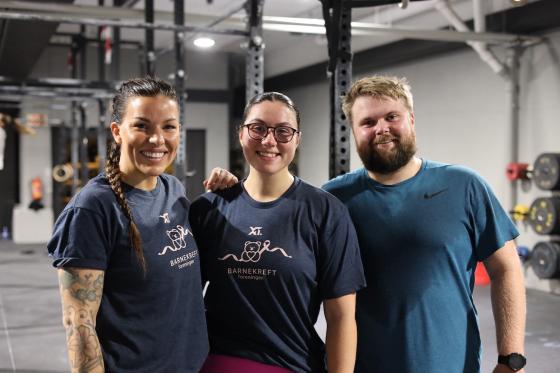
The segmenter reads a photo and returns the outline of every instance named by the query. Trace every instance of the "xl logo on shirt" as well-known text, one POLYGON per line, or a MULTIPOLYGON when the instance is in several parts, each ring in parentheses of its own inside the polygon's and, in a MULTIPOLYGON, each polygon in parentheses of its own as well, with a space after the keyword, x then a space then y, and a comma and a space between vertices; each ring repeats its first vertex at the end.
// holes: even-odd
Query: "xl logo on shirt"
POLYGON ((220 260, 226 260, 230 258, 238 262, 251 262, 255 263, 260 261, 261 258, 265 252, 270 252, 270 253, 278 251, 286 258, 292 258, 292 256, 288 255, 285 250, 279 247, 270 248, 270 239, 263 242, 257 241, 246 241, 241 254, 239 258, 234 254, 231 253, 217 259, 220 260))
POLYGON ((169 213, 165 213, 159 216, 159 217, 163 219, 163 222, 167 224, 170 223, 169 213))
POLYGON ((248 235, 250 235, 261 236, 262 234, 261 229, 263 228, 261 227, 250 227, 250 231, 248 235))

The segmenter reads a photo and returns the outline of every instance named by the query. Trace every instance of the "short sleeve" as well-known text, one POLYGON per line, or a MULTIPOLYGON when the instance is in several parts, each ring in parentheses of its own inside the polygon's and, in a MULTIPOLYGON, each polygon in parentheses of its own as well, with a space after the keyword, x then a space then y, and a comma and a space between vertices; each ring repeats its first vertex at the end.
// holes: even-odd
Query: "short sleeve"
POLYGON ((512 221, 499 202, 488 184, 480 177, 480 176, 475 175, 470 185, 469 195, 470 199, 469 203, 473 229, 473 234, 475 253, 476 257, 480 261, 484 260, 500 248, 508 241, 517 237, 519 233, 512 221))
POLYGON ((206 198, 211 194, 208 193, 199 197, 192 202, 189 209, 189 223, 193 232, 193 235, 199 251, 199 255, 201 266, 202 283, 204 284, 207 280, 208 246, 208 239, 206 235, 205 223, 207 215, 213 204, 206 198))
POLYGON ((55 224, 52 237, 47 246, 49 255, 53 260, 53 266, 58 268, 65 267, 75 267, 105 270, 107 266, 108 259, 112 245, 109 244, 109 235, 104 226, 102 216, 85 208, 73 207, 65 209, 55 224))
POLYGON ((357 291, 365 286, 365 280, 356 232, 346 208, 336 199, 334 211, 329 215, 326 227, 320 238, 320 243, 318 259, 318 280, 320 292, 323 299, 330 299, 340 297, 357 291))

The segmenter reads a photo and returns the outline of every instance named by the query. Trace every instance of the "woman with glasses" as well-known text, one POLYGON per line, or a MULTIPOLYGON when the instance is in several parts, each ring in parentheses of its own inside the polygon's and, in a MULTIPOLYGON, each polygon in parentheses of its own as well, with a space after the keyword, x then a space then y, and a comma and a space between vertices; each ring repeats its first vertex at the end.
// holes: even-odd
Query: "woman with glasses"
POLYGON ((205 300, 211 352, 201 372, 210 373, 257 372, 261 373, 284 372, 328 372, 353 372, 356 351, 355 292, 364 286, 364 276, 355 232, 346 209, 336 198, 292 175, 288 169, 301 139, 298 110, 287 96, 273 91, 255 96, 246 106, 238 135, 249 169, 247 178, 229 189, 203 195, 193 203, 189 217, 201 254, 203 281, 209 281, 205 300), (322 302, 327 324, 326 347, 314 328, 322 302))

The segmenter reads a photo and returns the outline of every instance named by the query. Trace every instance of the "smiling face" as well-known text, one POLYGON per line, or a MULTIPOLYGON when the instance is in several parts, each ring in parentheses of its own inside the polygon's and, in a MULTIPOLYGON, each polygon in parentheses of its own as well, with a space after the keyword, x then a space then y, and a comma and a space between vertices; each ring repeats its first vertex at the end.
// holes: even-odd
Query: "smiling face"
POLYGON ((366 169, 374 173, 389 174, 398 170, 408 164, 416 152, 416 146, 414 124, 414 116, 401 101, 385 97, 381 98, 369 96, 359 96, 351 107, 352 127, 359 155, 366 169))
MULTIPOLYGON (((243 151, 245 157, 251 168, 251 172, 256 172, 269 175, 274 175, 283 172, 289 172, 288 167, 293 160, 298 145, 300 140, 300 134, 296 132, 290 142, 284 143, 278 143, 274 137, 273 131, 269 129, 267 135, 260 141, 253 139, 249 135, 247 126, 243 126, 239 131, 239 138, 243 151)), ((286 126, 294 129, 298 129, 297 121, 295 112, 284 103, 277 101, 263 101, 252 106, 246 116, 244 124, 258 123, 270 127, 275 127, 286 126)))
POLYGON ((174 99, 160 95, 153 97, 132 97, 128 99, 121 124, 111 123, 111 130, 116 143, 120 146, 121 155, 119 165, 123 179, 127 183, 141 189, 149 189, 155 186, 157 176, 161 174, 174 160, 180 137, 179 108, 177 103, 174 99))

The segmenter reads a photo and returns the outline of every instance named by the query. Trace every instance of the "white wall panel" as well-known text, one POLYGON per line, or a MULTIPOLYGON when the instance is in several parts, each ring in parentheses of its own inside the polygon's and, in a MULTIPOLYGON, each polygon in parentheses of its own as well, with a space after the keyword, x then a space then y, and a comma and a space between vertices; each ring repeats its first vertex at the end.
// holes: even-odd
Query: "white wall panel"
MULTIPOLYGON (((355 77, 377 73, 406 76, 411 83, 415 100, 415 113, 419 156, 447 163, 466 165, 479 173, 488 181, 506 210, 510 210, 510 184, 505 175, 505 166, 510 162, 511 152, 510 101, 507 81, 496 75, 470 48, 394 66, 355 77)), ((527 50, 522 56, 521 85, 520 142, 519 150, 520 161, 531 163, 543 152, 560 152, 560 68, 560 31, 548 35, 549 42, 527 50)), ((304 139, 301 145, 299 162, 300 176, 318 186, 328 179, 328 122, 329 118, 328 95, 328 83, 326 77, 324 82, 286 90, 287 94, 293 98, 302 111, 304 139)), ((519 188, 518 202, 528 205, 537 197, 551 194, 525 185, 519 188)), ((537 236, 527 227, 521 226, 518 244, 531 248, 539 240, 548 240, 547 236, 537 236)), ((560 293, 558 281, 539 281, 528 268, 528 286, 560 293)), ((351 156, 351 169, 360 167, 361 163, 353 145, 351 156)), ((498 54, 503 60, 505 50, 498 50, 498 54)))

